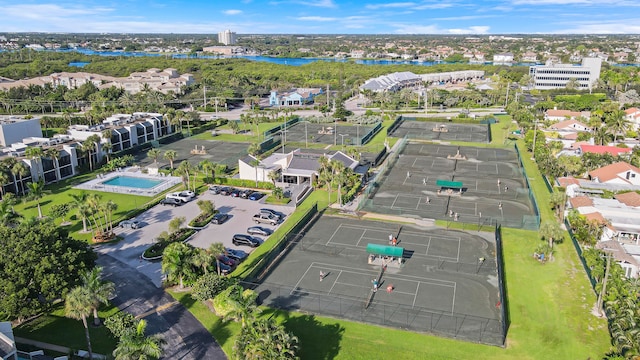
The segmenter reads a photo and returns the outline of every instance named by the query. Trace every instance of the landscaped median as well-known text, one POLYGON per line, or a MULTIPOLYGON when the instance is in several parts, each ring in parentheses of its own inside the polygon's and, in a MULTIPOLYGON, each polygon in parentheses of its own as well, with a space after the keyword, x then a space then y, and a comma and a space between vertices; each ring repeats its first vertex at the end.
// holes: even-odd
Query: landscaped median
POLYGON ((165 237, 159 236, 156 243, 146 249, 142 255, 142 259, 150 261, 155 260, 161 259, 165 248, 172 243, 177 242, 186 242, 198 231, 194 229, 184 228, 169 234, 165 237))

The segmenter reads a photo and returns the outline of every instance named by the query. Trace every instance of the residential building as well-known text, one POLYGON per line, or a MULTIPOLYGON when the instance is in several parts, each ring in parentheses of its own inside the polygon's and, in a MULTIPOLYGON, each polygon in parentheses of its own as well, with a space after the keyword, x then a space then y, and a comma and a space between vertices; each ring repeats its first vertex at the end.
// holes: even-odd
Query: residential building
POLYGON ((236 33, 228 29, 226 30, 218 33, 218 42, 219 42, 225 45, 232 45, 236 44, 237 40, 236 33))
POLYGON ((569 64, 553 63, 548 61, 545 65, 535 65, 530 67, 529 73, 532 77, 535 89, 545 90, 552 89, 565 88, 570 81, 577 80, 577 88, 583 90, 591 90, 600 75, 602 59, 598 58, 584 58, 580 66, 569 64))
POLYGON ((139 72, 133 73, 125 78, 121 78, 96 74, 82 72, 76 73, 55 73, 48 76, 22 80, 0 82, 0 90, 6 90, 16 87, 27 87, 31 85, 43 86, 49 83, 52 87, 65 86, 70 89, 75 89, 87 83, 93 83, 97 88, 103 89, 112 87, 121 88, 128 92, 135 94, 147 88, 167 94, 171 92, 178 94, 182 93, 182 88, 194 83, 193 75, 188 73, 180 75, 176 69, 169 68, 162 70, 153 68, 143 72, 139 72))
POLYGON ((554 109, 550 109, 545 112, 545 117, 544 115, 545 120, 558 121, 562 121, 572 119, 576 119, 581 118, 589 121, 591 113, 589 111, 585 111, 577 112, 579 111, 562 110, 554 109))
POLYGON ((623 184, 640 185, 640 169, 626 162, 618 162, 589 172, 589 178, 593 181, 601 183, 623 184))
POLYGON ((323 88, 299 88, 283 93, 279 93, 275 90, 271 92, 269 99, 269 106, 286 107, 292 107, 301 106, 313 103, 316 96, 323 94, 323 88))
POLYGON ((495 54, 493 57, 493 65, 512 65, 514 61, 514 57, 513 53, 507 52, 509 53, 505 53, 495 54))
POLYGON ((228 56, 243 55, 247 52, 246 48, 239 46, 209 46, 203 48, 203 52, 207 53, 211 53, 215 54, 228 56))
POLYGON ((0 359, 5 360, 18 360, 17 350, 14 336, 12 328, 11 322, 0 322, 0 359))
POLYGON ((548 129, 553 131, 568 132, 585 132, 590 131, 590 128, 586 125, 574 119, 569 120, 561 121, 550 126, 548 129))
POLYGON ((34 118, 28 119, 21 116, 0 116, 0 146, 7 146, 10 144, 20 141, 24 138, 29 137, 42 137, 42 132, 39 118, 34 118))
POLYGON ((423 74, 419 75, 424 83, 429 84, 438 84, 455 83, 463 81, 479 80, 484 78, 485 72, 477 70, 465 70, 463 71, 445 72, 437 73, 433 73, 423 74))
POLYGON ((374 92, 383 92, 387 91, 394 92, 404 88, 420 86, 423 82, 421 77, 411 72, 397 72, 394 73, 367 80, 364 84, 360 86, 360 90, 363 91, 368 90, 374 92))
POLYGON ((633 124, 634 128, 637 128, 636 129, 640 127, 640 109, 634 107, 625 110, 625 119, 631 123, 633 124))
POLYGON ((577 154, 580 155, 587 153, 599 154, 600 155, 606 154, 610 154, 614 156, 628 156, 632 153, 632 149, 627 147, 628 148, 622 148, 614 146, 597 145, 585 144, 580 144, 577 150, 577 154))

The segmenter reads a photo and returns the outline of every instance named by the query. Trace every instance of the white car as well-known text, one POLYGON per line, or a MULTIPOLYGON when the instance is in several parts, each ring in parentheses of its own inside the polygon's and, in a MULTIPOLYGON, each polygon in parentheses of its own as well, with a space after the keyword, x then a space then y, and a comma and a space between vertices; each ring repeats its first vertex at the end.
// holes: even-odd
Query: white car
POLYGON ((140 227, 141 226, 140 221, 139 221, 135 219, 128 219, 130 220, 125 220, 120 222, 119 225, 122 228, 127 228, 136 229, 140 227))
POLYGON ((174 199, 184 202, 182 203, 186 203, 193 199, 194 196, 190 195, 194 193, 185 191, 183 192, 176 192, 167 194, 166 197, 168 199, 174 199))

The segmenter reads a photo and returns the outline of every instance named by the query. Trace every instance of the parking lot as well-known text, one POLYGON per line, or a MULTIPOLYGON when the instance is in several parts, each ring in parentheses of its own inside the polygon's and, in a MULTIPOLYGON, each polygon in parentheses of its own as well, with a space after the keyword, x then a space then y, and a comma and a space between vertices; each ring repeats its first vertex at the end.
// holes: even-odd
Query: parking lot
MULTIPOLYGON (((264 204, 264 198, 259 201, 252 201, 245 199, 219 195, 213 195, 208 192, 179 207, 157 205, 136 218, 142 223, 140 228, 136 229, 116 227, 115 231, 118 235, 123 236, 123 240, 115 244, 100 245, 97 249, 98 252, 108 254, 136 269, 150 279, 156 286, 161 287, 162 281, 161 263, 157 261, 153 262, 145 261, 140 258, 145 249, 152 245, 159 234, 164 231, 168 231, 168 224, 173 218, 184 216, 186 220, 185 225, 199 214, 200 210, 196 203, 198 199, 212 200, 216 208, 221 212, 230 214, 230 218, 224 223, 220 225, 211 224, 196 233, 188 242, 195 247, 208 248, 212 243, 219 242, 223 243, 225 247, 238 248, 231 243, 232 236, 237 233, 245 233, 248 227, 257 225, 251 217, 258 212, 260 208, 270 208, 289 216, 296 208, 292 206, 277 206, 264 204)), ((254 249, 247 247, 240 247, 244 252, 249 252, 254 249)), ((273 230, 277 227, 261 224, 259 225, 273 230)))

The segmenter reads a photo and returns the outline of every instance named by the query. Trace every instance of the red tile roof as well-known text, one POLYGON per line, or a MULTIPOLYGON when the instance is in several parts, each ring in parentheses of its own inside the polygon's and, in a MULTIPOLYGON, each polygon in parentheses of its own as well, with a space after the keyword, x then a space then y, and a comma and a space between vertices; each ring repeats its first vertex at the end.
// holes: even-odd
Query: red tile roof
POLYGON ((632 192, 623 193, 617 194, 613 197, 616 199, 620 202, 628 206, 633 207, 640 207, 640 194, 637 193, 632 191, 632 192))
POLYGON ((593 206, 593 202, 592 199, 587 196, 579 196, 571 198, 569 200, 570 203, 572 208, 576 209, 581 207, 592 206, 593 206))
POLYGON ((569 128, 575 130, 575 127, 572 125, 577 125, 580 127, 588 128, 588 126, 576 120, 572 119, 569 120, 561 121, 557 123, 550 126, 549 128, 553 130, 560 130, 569 128))
POLYGON ((632 165, 625 162, 618 162, 592 171, 588 173, 591 179, 598 178, 599 182, 603 183, 613 179, 618 178, 628 182, 627 180, 619 177, 618 174, 628 171, 632 171, 640 175, 640 169, 632 165))
POLYGON ((579 185, 579 180, 576 179, 572 177, 560 177, 562 178, 557 178, 557 182, 561 187, 565 187, 565 188, 570 185, 579 185))
POLYGON ((608 228, 614 231, 616 231, 616 229, 612 226, 608 220, 603 217, 601 213, 597 212, 593 212, 595 213, 584 214, 584 215, 589 222, 594 221, 601 225, 605 225, 608 228))
POLYGON ((627 115, 630 115, 640 111, 638 108, 634 107, 632 108, 631 108, 624 110, 627 115))
POLYGON ((629 153, 633 152, 631 148, 622 148, 613 146, 591 145, 580 145, 580 150, 581 148, 582 153, 588 153, 603 154, 608 153, 615 156, 622 154, 629 153))

